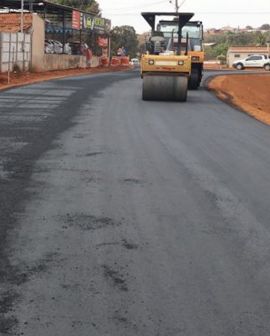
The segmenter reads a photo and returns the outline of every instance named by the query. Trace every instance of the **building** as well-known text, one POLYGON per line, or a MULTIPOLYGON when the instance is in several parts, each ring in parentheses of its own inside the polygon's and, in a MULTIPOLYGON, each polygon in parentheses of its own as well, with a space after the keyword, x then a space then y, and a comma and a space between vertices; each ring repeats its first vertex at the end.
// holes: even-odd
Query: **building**
POLYGON ((254 54, 265 55, 270 55, 269 50, 270 52, 269 47, 263 46, 233 46, 229 48, 227 54, 227 63, 230 68, 235 60, 236 62, 238 59, 242 59, 254 54))
POLYGON ((59 70, 73 68, 82 68, 99 65, 100 58, 107 58, 110 54, 109 32, 111 24, 110 20, 97 16, 93 13, 86 12, 78 9, 53 3, 46 0, 40 1, 38 0, 24 1, 24 12, 21 16, 21 0, 0 0, 0 71, 4 72, 18 67, 21 70, 45 71, 50 70, 59 70))

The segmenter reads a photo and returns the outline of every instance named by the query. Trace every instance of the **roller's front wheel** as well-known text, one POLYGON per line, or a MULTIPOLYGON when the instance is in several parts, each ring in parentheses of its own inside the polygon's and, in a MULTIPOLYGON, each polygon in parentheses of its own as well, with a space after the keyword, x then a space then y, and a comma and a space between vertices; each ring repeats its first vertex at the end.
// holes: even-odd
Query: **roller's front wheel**
POLYGON ((188 81, 187 77, 183 76, 169 76, 161 75, 163 76, 157 75, 146 75, 143 77, 142 100, 156 100, 175 101, 179 101, 183 102, 186 101, 187 97, 188 81))

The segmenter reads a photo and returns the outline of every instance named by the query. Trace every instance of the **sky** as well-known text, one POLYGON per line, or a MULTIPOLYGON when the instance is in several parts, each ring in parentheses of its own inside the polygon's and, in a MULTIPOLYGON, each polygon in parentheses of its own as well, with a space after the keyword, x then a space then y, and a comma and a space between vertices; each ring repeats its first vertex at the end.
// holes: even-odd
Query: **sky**
MULTIPOLYGON (((180 7, 179 11, 186 12, 192 12, 196 14, 192 19, 203 21, 205 29, 212 28, 220 28, 226 26, 238 27, 242 28, 248 25, 254 27, 258 27, 265 23, 270 23, 270 0, 258 0, 254 1, 246 0, 178 0, 180 7)), ((137 33, 149 31, 149 26, 139 14, 144 11, 174 11, 175 0, 137 0, 133 1, 119 0, 98 0, 104 17, 112 20, 112 26, 126 25, 130 25, 134 27, 137 33)))

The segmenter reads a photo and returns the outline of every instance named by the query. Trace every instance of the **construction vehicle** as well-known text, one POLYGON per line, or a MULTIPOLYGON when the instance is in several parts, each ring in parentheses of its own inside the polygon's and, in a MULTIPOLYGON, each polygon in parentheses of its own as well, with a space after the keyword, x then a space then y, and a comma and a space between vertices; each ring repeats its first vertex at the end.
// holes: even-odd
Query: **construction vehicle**
POLYGON ((193 16, 193 13, 161 12, 145 12, 141 14, 151 27, 151 35, 146 45, 146 50, 141 59, 141 76, 143 79, 142 100, 163 100, 186 101, 187 97, 188 83, 191 73, 191 56, 188 55, 188 33, 185 39, 185 50, 182 50, 183 46, 182 35, 182 29, 193 16), (176 30, 173 29, 169 35, 160 30, 160 22, 156 23, 156 17, 165 17, 171 16, 173 21, 167 21, 176 23, 176 30), (175 35, 177 38, 177 43, 175 43, 175 35))
POLYGON ((190 42, 188 50, 188 55, 190 55, 192 64, 191 75, 189 81, 189 89, 198 89, 202 80, 204 59, 205 54, 203 48, 203 26, 201 21, 191 21, 184 27, 183 32, 187 32, 189 37, 189 42, 190 42))
MULTIPOLYGON (((202 79, 203 71, 204 54, 203 47, 203 26, 201 21, 188 21, 182 29, 182 45, 183 49, 188 50, 188 55, 191 56, 191 73, 189 78, 188 87, 190 89, 197 89, 200 85, 202 79)), ((178 38, 177 34, 178 26, 177 17, 176 17, 171 21, 164 20, 160 21, 157 27, 157 30, 163 33, 164 36, 168 38, 171 37, 173 31, 175 48, 178 42, 178 38)))

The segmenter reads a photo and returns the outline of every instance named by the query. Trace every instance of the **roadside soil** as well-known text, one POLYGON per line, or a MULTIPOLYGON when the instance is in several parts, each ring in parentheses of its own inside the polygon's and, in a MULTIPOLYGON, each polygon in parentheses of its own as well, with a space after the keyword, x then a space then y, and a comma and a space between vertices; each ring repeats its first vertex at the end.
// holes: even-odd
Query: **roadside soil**
POLYGON ((269 102, 270 94, 270 74, 244 74, 239 75, 235 74, 236 75, 224 75, 213 78, 208 84, 208 88, 216 94, 221 99, 235 106, 260 121, 270 126, 270 106, 269 102))
POLYGON ((8 77, 7 73, 0 73, 0 90, 2 90, 18 86, 25 85, 57 78, 67 77, 72 76, 94 74, 99 73, 119 71, 123 71, 130 70, 132 67, 123 66, 113 67, 101 67, 81 69, 76 69, 60 70, 37 73, 28 72, 24 73, 21 72, 17 73, 10 73, 10 82, 8 85, 8 77))

